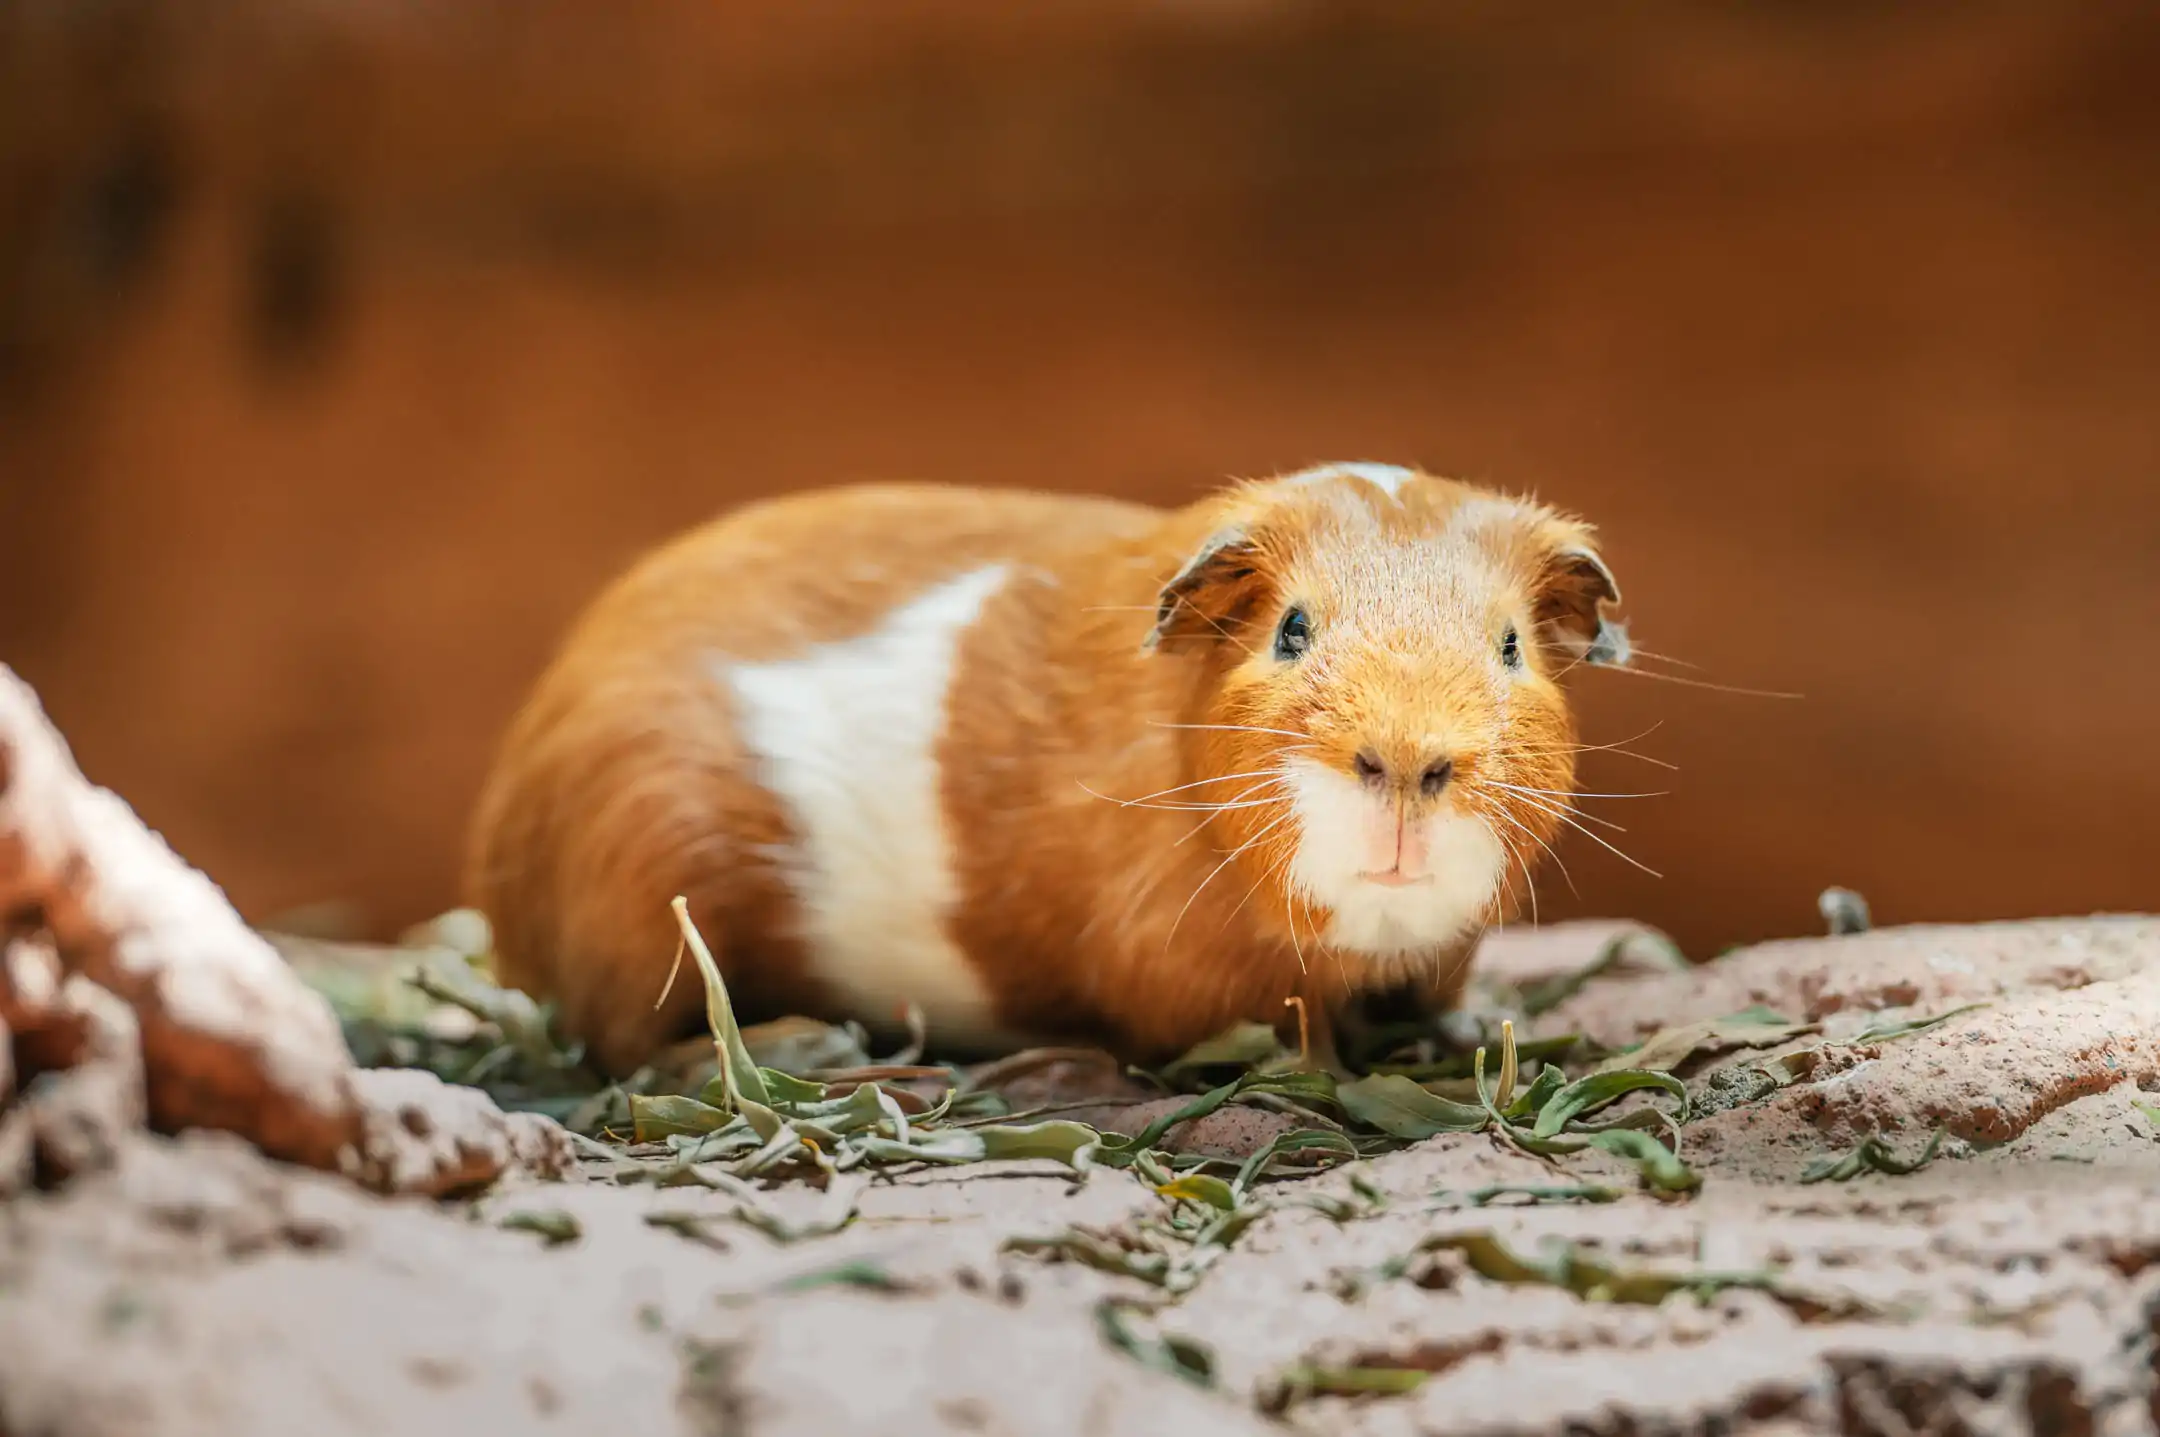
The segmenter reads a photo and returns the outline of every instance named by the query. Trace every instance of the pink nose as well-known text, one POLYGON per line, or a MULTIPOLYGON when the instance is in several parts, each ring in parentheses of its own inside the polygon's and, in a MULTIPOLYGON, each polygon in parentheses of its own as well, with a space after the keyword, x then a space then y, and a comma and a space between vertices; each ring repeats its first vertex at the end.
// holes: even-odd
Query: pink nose
MULTIPOLYGON (((1353 761, 1353 769, 1360 782, 1373 789, 1384 789, 1402 786, 1401 774, 1383 760, 1375 750, 1367 748, 1359 751, 1353 761)), ((1427 797, 1438 796, 1453 778, 1454 767, 1452 759, 1443 756, 1430 759, 1415 767, 1417 788, 1427 797)))

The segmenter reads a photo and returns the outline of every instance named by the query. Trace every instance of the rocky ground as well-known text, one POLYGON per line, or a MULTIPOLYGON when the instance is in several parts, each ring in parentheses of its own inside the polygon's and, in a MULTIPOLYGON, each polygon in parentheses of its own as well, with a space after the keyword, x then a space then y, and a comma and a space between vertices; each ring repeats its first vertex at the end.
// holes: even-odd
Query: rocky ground
MULTIPOLYGON (((1688 1124, 1684 1151, 1705 1183, 1680 1201, 1635 1194, 1630 1169, 1596 1152, 1540 1162, 1482 1135, 1443 1135, 1353 1169, 1385 1198, 1346 1214, 1285 1207, 1266 1215, 1175 1304, 1131 1278, 1001 1250, 1006 1238, 1141 1221, 1164 1203, 1133 1174, 993 1165, 921 1172, 869 1187, 846 1231, 785 1244, 726 1220, 691 1235, 647 1222, 655 1212, 729 1212, 725 1194, 608 1181, 511 1178, 474 1204, 371 1196, 338 1177, 276 1165, 227 1135, 130 1139, 113 1169, 0 1207, 0 1413, 9 1434, 384 1432, 1255 1432, 1282 1425, 1314 1432, 2114 1433, 2153 1430, 2155 1313, 2160 1313, 2160 1130, 2138 1103, 2160 1082, 2160 921, 2111 919, 1892 931, 1755 947, 1690 973, 1612 972, 1537 1020, 1539 1030, 1585 1030, 1616 1043, 1761 1004, 1823 1030, 1719 1059, 1690 1083, 1706 1096, 1732 1085, 1717 1072, 1822 1045, 1807 1079, 1688 1124), (1625 1270, 1734 1273, 1737 1285, 1648 1302, 1591 1300, 1567 1286, 1495 1280, 1490 1260, 1433 1240, 1488 1232, 1525 1259, 1563 1242, 1625 1270), (1933 1162, 1910 1175, 1799 1183, 1806 1166, 1878 1133, 1909 1159, 1939 1125, 1950 1134, 1933 1162), (1591 1183, 1630 1190, 1610 1204, 1472 1197, 1480 1188, 1591 1183), (1204 1345, 1213 1362, 1207 1384, 1150 1367, 1160 1334, 1204 1345), (1838 1046, 1841 1030, 1986 1004, 1909 1037, 1838 1046), (1125 1319, 1138 1356, 1108 1339, 1098 1303, 1109 1295, 1163 1308, 1125 1319), (571 1239, 507 1227, 543 1215, 571 1239), (1352 1381, 1396 1390, 1337 1395, 1352 1381)), ((1565 970, 1596 951, 1598 934, 1557 930, 1496 945, 1495 964, 1565 970)), ((767 1196, 776 1211, 809 1221, 826 1198, 797 1186, 767 1196)), ((1344 1168, 1274 1187, 1355 1193, 1344 1168)))
MULTIPOLYGON (((1872 932, 1764 945, 1677 970, 1613 927, 1573 926, 1496 937, 1482 957, 1487 992, 1543 991, 1523 1038, 1577 1033, 1643 1067, 1663 1045, 1693 1099, 1680 1150, 1700 1186, 1655 1196, 1630 1163, 1595 1149, 1543 1158, 1489 1132, 1444 1134, 1319 1173, 1262 1182, 1252 1223, 1166 1289, 1028 1243, 1085 1229, 1101 1251, 1163 1226, 1175 1204, 1135 1171, 1020 1162, 901 1168, 858 1188, 856 1220, 829 1232, 836 1196, 804 1184, 659 1186, 595 1143, 571 1163, 561 1130, 419 1073, 355 1071, 331 1032, 283 1054, 216 1015, 300 1011, 259 939, 222 928, 221 905, 155 901, 170 854, 96 836, 114 812, 75 793, 19 710, 0 715, 0 885, 11 913, 42 917, 9 943, 0 1007, 12 1040, 0 1141, 0 1399, 0 1437, 167 1433, 1038 1433, 1857 1434, 2130 1433, 2156 1430, 2160 1309, 2160 1105, 2160 919, 2116 918, 1872 932)), ((1167 1135, 1164 1148, 1248 1152, 1281 1114, 1229 1106, 1167 1135)), ((1152 1108, 1080 1114, 1125 1132, 1152 1108)))

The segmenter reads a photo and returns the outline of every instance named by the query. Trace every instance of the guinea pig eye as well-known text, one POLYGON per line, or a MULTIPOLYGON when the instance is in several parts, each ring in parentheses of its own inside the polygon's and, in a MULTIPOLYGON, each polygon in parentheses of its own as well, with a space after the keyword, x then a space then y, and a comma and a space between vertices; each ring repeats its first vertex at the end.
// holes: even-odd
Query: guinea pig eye
POLYGON ((1275 640, 1275 656, 1282 660, 1294 659, 1306 651, 1310 643, 1310 622, 1302 610, 1294 607, 1286 612, 1279 626, 1275 640))
POLYGON ((1504 665, 1511 669, 1519 669, 1524 665, 1517 628, 1511 624, 1506 629, 1500 643, 1500 656, 1504 665))

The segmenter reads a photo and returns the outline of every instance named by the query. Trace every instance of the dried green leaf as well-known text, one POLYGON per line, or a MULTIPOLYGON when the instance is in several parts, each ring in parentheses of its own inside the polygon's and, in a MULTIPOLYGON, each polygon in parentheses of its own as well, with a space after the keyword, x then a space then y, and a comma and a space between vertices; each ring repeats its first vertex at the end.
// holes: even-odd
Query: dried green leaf
POLYGON ((1910 1020, 1872 1022, 1843 1042, 1853 1045, 1886 1042, 1915 1034, 1938 1026, 1954 1018, 1988 1007, 1983 1001, 1959 1006, 1930 1017, 1910 1020))
POLYGON ((1685 1120, 1689 1100, 1685 1084, 1668 1073, 1640 1068, 1601 1071, 1564 1086, 1537 1110, 1533 1133, 1542 1139, 1559 1135, 1571 1121, 1591 1113, 1634 1091, 1653 1088, 1678 1098, 1681 1120, 1685 1120))
POLYGON ((1299 1129, 1279 1134, 1245 1160, 1232 1184, 1236 1193, 1243 1194, 1259 1181, 1276 1158, 1294 1152, 1330 1152, 1354 1158, 1357 1154, 1356 1146, 1341 1134, 1318 1129, 1299 1129))
POLYGON ((694 1098, 670 1095, 631 1095, 629 1103, 635 1138, 639 1142, 659 1141, 673 1135, 701 1136, 719 1131, 735 1121, 733 1114, 694 1098))
POLYGON ((1689 1192, 1701 1187, 1701 1178, 1672 1151, 1647 1133, 1623 1128, 1612 1128, 1589 1134, 1588 1141, 1591 1146, 1635 1163, 1645 1185, 1662 1192, 1672 1193, 1689 1192))
POLYGON ((1160 1077, 1167 1083, 1174 1083, 1197 1070, 1228 1066, 1250 1069, 1275 1057, 1283 1050, 1277 1031, 1270 1025, 1254 1022, 1244 1022, 1196 1045, 1160 1070, 1160 1077))
POLYGON ((1167 1334, 1151 1338, 1141 1336, 1130 1325, 1131 1304, 1105 1298, 1094 1307, 1099 1332, 1108 1344, 1154 1370, 1176 1377, 1203 1388, 1213 1388, 1215 1380, 1215 1361, 1210 1347, 1194 1339, 1167 1334))
POLYGON ((1938 1128, 1917 1156, 1909 1160, 1900 1158, 1879 1135, 1869 1135, 1847 1153, 1816 1160, 1805 1169, 1800 1179, 1803 1184, 1825 1181, 1847 1181, 1867 1171, 1873 1171, 1892 1176, 1910 1175, 1932 1161, 1948 1133, 1946 1129, 1938 1128))
POLYGON ((855 1033, 848 1028, 801 1016, 787 1016, 741 1029, 745 1053, 768 1077, 777 1072, 799 1077, 822 1070, 868 1066, 872 1060, 855 1033))
POLYGON ((1159 1117, 1144 1127, 1140 1133, 1129 1139, 1113 1134, 1102 1135, 1102 1155, 1106 1161, 1118 1165, 1130 1162, 1136 1155, 1149 1151, 1171 1130, 1184 1123, 1206 1116, 1220 1108, 1239 1091, 1242 1079, 1226 1083, 1159 1117))
POLYGON ((1337 1095, 1349 1117, 1399 1139, 1415 1141, 1448 1132, 1474 1132, 1482 1130, 1490 1120, 1487 1110, 1443 1098, 1406 1078, 1379 1073, 1336 1087, 1337 1095))
POLYGON ((774 1284, 772 1291, 779 1293, 797 1293, 823 1287, 842 1286, 861 1290, 888 1293, 902 1293, 914 1290, 915 1284, 901 1278, 882 1265, 872 1260, 857 1258, 793 1275, 774 1284))
POLYGON ((1698 1054, 1710 1054, 1738 1048, 1771 1046, 1819 1029, 1818 1024, 1793 1022, 1759 1005, 1724 1018, 1661 1029, 1638 1047, 1604 1060, 1592 1075, 1629 1069, 1671 1071, 1698 1054))
POLYGON ((2156 1105, 2139 1100, 2133 1099, 2131 1104, 2140 1111, 2155 1127, 2160 1127, 2160 1105, 2156 1105))
POLYGON ((1495 1184, 1463 1192, 1459 1198, 1452 1191, 1443 1190, 1434 1194, 1435 1204, 1442 1207, 1464 1206, 1483 1207, 1503 1197, 1517 1196, 1529 1199, 1531 1205, 1574 1201, 1601 1203, 1617 1201, 1622 1194, 1616 1190, 1599 1184, 1544 1185, 1514 1184, 1495 1184))
POLYGON ((1001 1246, 1004 1251, 1075 1261, 1097 1270, 1130 1277, 1158 1286, 1166 1286, 1172 1265, 1170 1254, 1141 1247, 1118 1235, 1074 1227, 1049 1236, 1018 1235, 1007 1239, 1001 1246))
POLYGON ((1157 1194, 1169 1198, 1195 1202, 1226 1211, 1236 1209, 1239 1195, 1229 1182, 1209 1175, 1195 1172, 1186 1174, 1156 1188, 1157 1194))
POLYGON ((1340 1109, 1341 1105, 1335 1080, 1330 1074, 1310 1071, 1281 1071, 1277 1072, 1257 1072, 1246 1075, 1237 1085, 1237 1096, 1271 1096, 1284 1098, 1309 1107, 1321 1106, 1340 1109))
POLYGON ((1514 1100, 1504 1107, 1503 1113, 1510 1121, 1519 1122, 1535 1118, 1568 1083, 1564 1071, 1555 1064, 1547 1063, 1540 1068, 1530 1085, 1515 1095, 1514 1100))
POLYGON ((1562 1287, 1589 1301, 1657 1305, 1676 1292, 1690 1292, 1703 1297, 1732 1288, 1773 1288, 1776 1274, 1766 1271, 1723 1272, 1710 1270, 1662 1271, 1616 1267, 1566 1243, 1551 1243, 1536 1259, 1521 1256, 1488 1231, 1433 1236, 1420 1244, 1420 1251, 1459 1249, 1473 1270, 1488 1280, 1511 1284, 1535 1284, 1562 1287))
POLYGON ((1329 1368, 1300 1365, 1288 1370, 1281 1379, 1282 1393, 1270 1406, 1275 1407, 1314 1396, 1400 1395, 1416 1390, 1434 1375, 1426 1369, 1382 1366, 1361 1366, 1345 1368, 1329 1368))
POLYGON ((919 1133, 908 1143, 871 1136, 849 1139, 849 1148, 885 1162, 919 1162, 954 1164, 994 1160, 1051 1159, 1062 1163, 1084 1172, 1104 1138, 1094 1129, 1076 1122, 1053 1120, 1024 1125, 993 1125, 919 1133))
POLYGON ((751 1058, 736 1022, 726 988, 711 950, 691 919, 686 898, 678 894, 671 904, 684 940, 698 966, 706 988, 708 1020, 720 1062, 724 1093, 732 1099, 745 1099, 770 1107, 771 1100, 760 1071, 751 1058))
POLYGON ((573 1065, 578 1059, 552 1034, 551 1012, 520 990, 499 987, 482 977, 468 963, 458 961, 424 964, 411 973, 406 981, 435 1001, 453 1005, 496 1027, 505 1042, 522 1057, 543 1067, 573 1065))
MULTIPOLYGON (((821 1103, 827 1100, 826 1084, 810 1081, 776 1069, 762 1068, 758 1070, 766 1088, 768 1104, 778 1109, 794 1109, 804 1105, 821 1103)), ((727 1090, 724 1078, 716 1074, 700 1094, 702 1100, 717 1106, 724 1104, 727 1090)))
POLYGON ((582 1234, 581 1225, 572 1214, 561 1210, 514 1211, 504 1216, 496 1226, 506 1230, 532 1232, 541 1236, 549 1248, 577 1240, 582 1234))

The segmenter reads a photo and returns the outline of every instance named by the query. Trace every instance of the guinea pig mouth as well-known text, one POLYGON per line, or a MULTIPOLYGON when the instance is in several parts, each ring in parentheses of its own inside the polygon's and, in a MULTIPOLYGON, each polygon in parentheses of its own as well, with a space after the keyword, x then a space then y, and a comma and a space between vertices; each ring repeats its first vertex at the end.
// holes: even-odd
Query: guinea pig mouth
POLYGON ((1398 888, 1431 883, 1431 874, 1417 875, 1404 874, 1399 868, 1385 871, 1361 871, 1358 876, 1361 880, 1381 886, 1398 888))

